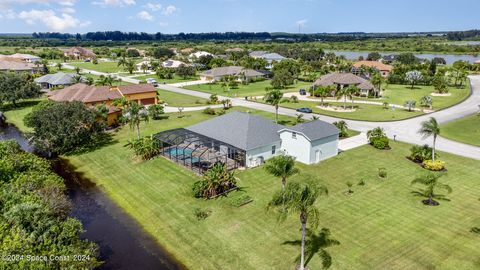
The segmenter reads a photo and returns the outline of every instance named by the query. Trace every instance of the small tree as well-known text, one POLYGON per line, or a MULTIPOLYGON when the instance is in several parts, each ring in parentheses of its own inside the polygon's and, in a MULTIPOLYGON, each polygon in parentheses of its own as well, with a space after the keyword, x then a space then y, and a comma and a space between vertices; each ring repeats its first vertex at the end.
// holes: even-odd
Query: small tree
POLYGON ((414 109, 416 105, 416 101, 412 100, 409 100, 405 102, 404 107, 406 107, 410 113, 413 109, 414 109))
POLYGON ((148 113, 144 105, 141 105, 134 101, 130 101, 126 107, 123 112, 123 116, 124 118, 129 124, 132 129, 136 128, 137 134, 137 139, 140 139, 140 123, 143 121, 148 123, 149 117, 148 113))
POLYGON ((56 68, 57 67, 59 71, 61 71, 63 67, 62 62, 61 64, 60 62, 56 64, 56 68))
POLYGON ((275 107, 275 122, 278 123, 278 113, 279 105, 283 97, 283 93, 279 90, 277 89, 273 89, 271 90, 267 90, 266 94, 264 97, 265 102, 275 107))
POLYGON ((303 182, 298 181, 292 182, 287 185, 286 189, 276 193, 269 204, 268 209, 280 208, 279 214, 282 219, 285 219, 288 213, 295 213, 299 214, 301 226, 302 239, 301 240, 301 245, 300 264, 298 269, 303 270, 305 269, 305 240, 307 228, 307 222, 311 227, 311 229, 315 229, 318 227, 319 211, 316 207, 315 204, 319 196, 328 194, 328 191, 326 187, 317 185, 313 178, 306 178, 303 182))
POLYGON ((440 204, 433 199, 446 200, 445 195, 435 194, 435 189, 443 189, 447 191, 447 193, 453 192, 450 186, 439 182, 438 179, 443 175, 441 174, 429 173, 422 176, 415 178, 410 184, 420 184, 425 186, 427 188, 412 192, 413 194, 427 198, 427 199, 422 201, 425 205, 435 206, 440 204))
POLYGON ((432 154, 432 161, 435 161, 435 148, 437 136, 440 135, 440 127, 437 121, 434 117, 430 117, 430 119, 421 123, 421 127, 418 133, 422 135, 424 139, 425 139, 431 136, 433 137, 432 154))
POLYGON ((342 121, 335 122, 333 123, 340 131, 339 137, 344 138, 348 136, 348 125, 345 121, 341 120, 342 121))
POLYGON ((322 86, 318 86, 313 92, 314 96, 319 97, 320 97, 321 101, 321 106, 324 106, 324 98, 328 97, 330 93, 330 89, 327 87, 322 86))
POLYGON ((411 86, 411 89, 413 89, 416 84, 423 79, 423 76, 421 72, 416 70, 414 70, 406 73, 405 80, 409 82, 411 86))
POLYGON ((135 69, 135 65, 136 66, 134 61, 132 60, 128 60, 125 64, 125 68, 131 75, 134 71, 135 69))
POLYGON ((75 69, 74 69, 76 73, 76 74, 80 74, 81 70, 81 68, 79 67, 75 67, 75 69))
POLYGON ((287 178, 288 178, 300 172, 295 166, 295 158, 284 154, 282 154, 268 160, 264 168, 270 174, 276 177, 281 178, 282 186, 282 190, 285 190, 287 182, 287 178))
POLYGON ((429 96, 423 96, 420 101, 421 106, 423 107, 427 107, 431 109, 432 109, 433 101, 432 97, 428 95, 429 96))

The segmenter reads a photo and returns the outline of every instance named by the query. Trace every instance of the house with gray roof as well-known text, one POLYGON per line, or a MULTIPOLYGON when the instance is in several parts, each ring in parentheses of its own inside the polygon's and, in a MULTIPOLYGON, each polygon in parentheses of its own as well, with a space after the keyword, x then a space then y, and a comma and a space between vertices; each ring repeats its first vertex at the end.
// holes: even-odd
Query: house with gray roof
POLYGON ((239 81, 248 80, 255 78, 259 78, 264 77, 264 74, 254 70, 245 68, 240 66, 228 66, 226 67, 220 67, 211 69, 200 73, 201 80, 212 81, 218 81, 227 76, 232 76, 236 77, 239 81))
POLYGON ((328 74, 322 76, 314 82, 314 87, 321 86, 328 86, 333 85, 337 86, 337 89, 349 86, 349 85, 353 85, 357 86, 360 90, 360 95, 369 96, 371 91, 375 94, 378 94, 379 90, 374 87, 371 82, 359 76, 355 75, 351 73, 343 73, 337 72, 328 74))
POLYGON ((233 112, 178 130, 164 131, 154 136, 168 147, 165 156, 194 169, 198 164, 202 164, 202 170, 218 161, 224 162, 230 168, 247 167, 253 167, 263 164, 266 160, 281 154, 286 154, 294 157, 300 162, 307 164, 313 164, 338 154, 338 147, 339 131, 334 125, 318 120, 289 127, 277 124, 273 120, 254 114, 239 112, 233 112))
MULTIPOLYGON (((74 84, 78 82, 75 79, 76 74, 71 74, 60 72, 53 74, 48 74, 41 77, 35 79, 34 81, 42 87, 43 89, 60 88, 66 87, 74 84)), ((85 78, 81 76, 80 82, 85 82, 85 78)))
POLYGON ((249 53, 249 56, 255 58, 260 58, 266 60, 268 64, 267 68, 269 69, 273 67, 273 63, 282 61, 283 60, 287 58, 277 53, 272 53, 264 51, 253 51, 249 53))

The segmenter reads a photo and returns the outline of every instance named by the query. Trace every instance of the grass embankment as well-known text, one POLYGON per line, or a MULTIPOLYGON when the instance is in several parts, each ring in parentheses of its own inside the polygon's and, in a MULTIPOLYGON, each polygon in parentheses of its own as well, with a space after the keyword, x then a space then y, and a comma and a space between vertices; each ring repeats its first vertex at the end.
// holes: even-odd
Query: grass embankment
MULTIPOLYGON (((230 89, 229 87, 223 88, 220 82, 212 84, 203 84, 188 86, 184 87, 184 88, 197 91, 226 96, 233 97, 241 97, 250 96, 248 97, 257 96, 261 96, 265 95, 265 87, 272 87, 269 80, 264 81, 255 82, 245 85, 239 84, 237 89, 230 89)), ((307 89, 313 84, 309 82, 305 82, 299 81, 295 84, 281 91, 288 92, 297 92, 301 89, 307 89)))
POLYGON ((464 143, 473 145, 480 146, 480 114, 475 114, 473 115, 459 119, 455 121, 447 123, 441 126, 441 136, 446 138, 464 143))
MULTIPOLYGON (((478 251, 480 247, 479 236, 469 232, 471 227, 480 227, 480 190, 478 180, 480 172, 480 162, 452 155, 441 153, 441 158, 447 162, 448 173, 441 179, 453 188, 453 193, 448 196, 451 200, 436 207, 426 207, 410 192, 416 188, 410 185, 411 179, 426 172, 421 167, 407 160, 409 145, 392 141, 392 150, 382 151, 366 146, 350 150, 317 165, 298 165, 302 172, 316 174, 329 189, 329 196, 318 200, 317 205, 320 210, 320 228, 328 228, 340 245, 327 248, 334 261, 331 269, 431 269, 439 267, 443 269, 479 269, 478 251), (377 175, 379 167, 385 167, 388 173, 388 180, 380 180, 377 175), (352 196, 345 195, 347 181, 354 183, 352 196), (359 180, 365 180, 366 186, 357 186, 359 180)), ((139 163, 132 160, 132 153, 123 146, 134 135, 126 126, 113 135, 118 142, 92 152, 68 158, 77 169, 95 183, 129 214, 133 217, 163 246, 188 267, 194 269, 293 269, 300 248, 285 243, 300 240, 300 227, 298 217, 293 215, 280 224, 275 215, 266 211, 266 206, 275 191, 281 188, 280 180, 269 175, 261 168, 251 169, 238 173, 239 185, 254 201, 240 208, 230 206, 229 197, 212 200, 194 199, 191 194, 191 186, 199 178, 188 170, 162 157, 139 163), (211 216, 203 221, 197 221, 193 213, 196 207, 211 210, 211 216)), ((152 121, 140 127, 144 136, 164 130, 184 127, 212 117, 195 111, 185 118, 177 118, 175 113, 168 120, 152 121)), ((321 258, 315 254, 308 265, 311 269, 321 269, 321 258)))

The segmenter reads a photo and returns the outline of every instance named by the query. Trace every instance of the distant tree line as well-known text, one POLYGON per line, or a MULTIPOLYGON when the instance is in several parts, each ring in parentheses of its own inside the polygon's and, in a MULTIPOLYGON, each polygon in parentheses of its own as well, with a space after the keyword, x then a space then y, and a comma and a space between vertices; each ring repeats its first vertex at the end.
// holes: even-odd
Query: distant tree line
POLYGON ((470 30, 466 31, 459 31, 451 32, 447 33, 447 38, 448 40, 457 41, 463 40, 469 38, 476 38, 480 37, 480 30, 470 30))

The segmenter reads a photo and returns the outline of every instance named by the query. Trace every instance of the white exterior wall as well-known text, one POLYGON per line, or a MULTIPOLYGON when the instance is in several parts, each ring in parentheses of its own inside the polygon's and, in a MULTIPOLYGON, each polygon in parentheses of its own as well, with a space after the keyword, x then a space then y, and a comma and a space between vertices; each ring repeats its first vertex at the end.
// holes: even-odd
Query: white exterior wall
POLYGON ((311 142, 312 148, 311 147, 310 163, 308 164, 313 164, 337 155, 338 155, 338 135, 334 135, 329 137, 324 138, 311 142), (317 160, 317 156, 316 151, 318 150, 319 152, 319 160, 317 160))
POLYGON ((288 155, 295 157, 297 161, 307 164, 313 164, 334 156, 338 155, 338 135, 335 135, 310 142, 305 136, 300 133, 296 133, 296 139, 292 138, 293 131, 285 130, 280 133, 280 135, 282 142, 281 149, 288 155), (317 149, 319 154, 318 159, 317 158, 317 149))
POLYGON ((280 137, 282 141, 281 149, 288 155, 295 157, 297 161, 307 164, 310 164, 311 148, 311 143, 306 137, 299 133, 296 133, 296 139, 292 138, 293 131, 285 130, 280 133, 280 137))
POLYGON ((277 154, 280 150, 281 145, 280 141, 268 145, 253 149, 246 151, 246 167, 253 167, 262 165, 258 163, 260 157, 263 157, 264 162, 265 161, 272 157, 276 156, 277 154), (272 155, 272 146, 274 146, 275 144, 276 149, 276 153, 272 155))

